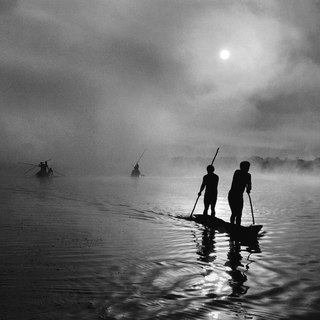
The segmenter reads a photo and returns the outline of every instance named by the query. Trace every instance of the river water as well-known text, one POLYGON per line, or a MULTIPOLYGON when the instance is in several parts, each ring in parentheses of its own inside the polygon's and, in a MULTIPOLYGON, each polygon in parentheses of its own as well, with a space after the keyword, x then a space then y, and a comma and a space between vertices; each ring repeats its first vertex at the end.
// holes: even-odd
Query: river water
MULTIPOLYGON (((263 233, 255 244, 241 244, 231 241, 228 234, 208 229, 184 218, 189 216, 197 195, 202 177, 142 177, 135 179, 128 177, 83 178, 55 178, 51 181, 40 183, 37 179, 23 178, 0 181, 0 319, 140 319, 319 319, 320 315, 320 214, 319 181, 313 177, 280 175, 274 176, 253 174, 253 186, 252 195, 255 223, 263 225, 263 233)), ((227 194, 233 173, 220 174, 219 196, 216 209, 218 217, 229 220, 227 194)), ((252 214, 246 197, 242 224, 247 225, 252 224, 252 214)), ((201 213, 204 204, 200 198, 194 213, 201 213)))

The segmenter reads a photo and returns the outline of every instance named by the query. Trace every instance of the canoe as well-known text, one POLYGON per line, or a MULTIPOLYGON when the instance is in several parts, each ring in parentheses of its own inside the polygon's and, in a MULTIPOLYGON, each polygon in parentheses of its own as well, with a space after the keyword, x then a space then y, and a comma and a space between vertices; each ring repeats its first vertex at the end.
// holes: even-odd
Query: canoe
POLYGON ((208 227, 217 229, 218 231, 225 232, 229 233, 233 238, 246 239, 253 239, 259 237, 259 232, 263 226, 261 225, 239 226, 215 217, 199 215, 193 215, 192 220, 208 227))
POLYGON ((40 171, 38 172, 34 175, 38 178, 48 178, 52 177, 52 173, 50 172, 45 172, 45 173, 40 171))
POLYGON ((139 177, 141 174, 139 170, 137 169, 133 169, 131 173, 131 177, 139 177))

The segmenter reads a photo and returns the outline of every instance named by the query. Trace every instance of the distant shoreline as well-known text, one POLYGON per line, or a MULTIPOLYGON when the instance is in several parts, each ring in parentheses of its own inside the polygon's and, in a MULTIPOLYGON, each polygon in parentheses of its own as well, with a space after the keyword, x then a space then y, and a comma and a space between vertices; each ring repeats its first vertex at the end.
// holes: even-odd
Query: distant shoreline
MULTIPOLYGON (((239 167, 239 162, 246 160, 250 162, 252 166, 259 169, 263 171, 284 171, 305 172, 320 171, 320 157, 317 157, 312 160, 307 160, 299 158, 291 159, 287 157, 283 158, 277 157, 269 157, 251 156, 247 158, 241 157, 237 157, 229 156, 227 157, 221 157, 216 159, 216 164, 221 168, 239 167)), ((203 165, 212 161, 210 159, 199 157, 187 157, 179 156, 172 158, 172 163, 174 166, 193 165, 203 165)))

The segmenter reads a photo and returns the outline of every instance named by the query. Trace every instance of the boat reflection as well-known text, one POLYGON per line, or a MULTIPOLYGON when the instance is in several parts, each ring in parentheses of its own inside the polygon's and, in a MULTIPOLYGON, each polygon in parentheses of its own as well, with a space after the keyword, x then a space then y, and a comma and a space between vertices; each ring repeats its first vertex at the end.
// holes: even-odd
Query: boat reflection
POLYGON ((257 253, 261 252, 258 240, 254 242, 248 244, 246 250, 249 254, 245 261, 241 254, 241 242, 230 239, 229 244, 229 251, 227 254, 227 262, 224 264, 230 269, 225 272, 232 277, 228 279, 228 283, 232 290, 231 294, 228 296, 238 297, 246 294, 249 288, 250 287, 244 284, 247 280, 247 273, 249 269, 249 265, 254 261, 250 260, 251 253, 257 253))
POLYGON ((201 287, 203 295, 214 297, 222 296, 227 297, 239 297, 244 295, 249 291, 249 286, 246 284, 248 279, 247 276, 250 264, 255 261, 250 259, 252 254, 261 252, 257 238, 256 240, 249 242, 242 242, 238 240, 235 240, 229 236, 227 238, 228 246, 223 247, 227 250, 222 256, 216 252, 216 230, 213 228, 205 227, 202 231, 201 239, 195 235, 195 241, 197 248, 198 260, 205 264, 203 265, 204 271, 204 280, 199 284, 199 288, 201 287), (224 257, 224 268, 221 268, 219 261, 223 255, 226 259, 224 257))
POLYGON ((205 227, 202 233, 202 236, 201 243, 197 243, 197 248, 198 248, 197 252, 199 256, 198 260, 209 263, 209 262, 213 262, 216 258, 215 249, 215 230, 211 228, 205 227))

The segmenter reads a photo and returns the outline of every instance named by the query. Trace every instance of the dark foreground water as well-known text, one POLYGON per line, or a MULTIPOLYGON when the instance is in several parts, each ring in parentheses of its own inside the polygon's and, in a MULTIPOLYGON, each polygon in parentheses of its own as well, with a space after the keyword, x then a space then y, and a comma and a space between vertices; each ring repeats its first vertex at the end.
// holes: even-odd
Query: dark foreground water
MULTIPOLYGON (((291 176, 261 177, 254 176, 252 197, 256 224, 263 224, 264 235, 253 245, 242 245, 231 241, 227 234, 212 230, 182 218, 190 215, 202 178, 167 178, 143 177, 139 179, 121 178, 81 179, 58 178, 49 183, 41 183, 32 179, 0 181, 0 319, 140 319, 320 319, 320 207, 319 190, 320 182, 315 179, 291 176)), ((220 176, 219 197, 217 207, 217 216, 228 220, 229 211, 226 197, 231 174, 226 178, 220 176)), ((247 200, 244 212, 244 225, 252 222, 250 208, 247 200)), ((195 212, 200 213, 203 208, 201 198, 195 212)))

